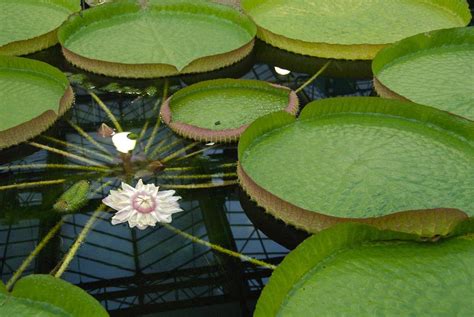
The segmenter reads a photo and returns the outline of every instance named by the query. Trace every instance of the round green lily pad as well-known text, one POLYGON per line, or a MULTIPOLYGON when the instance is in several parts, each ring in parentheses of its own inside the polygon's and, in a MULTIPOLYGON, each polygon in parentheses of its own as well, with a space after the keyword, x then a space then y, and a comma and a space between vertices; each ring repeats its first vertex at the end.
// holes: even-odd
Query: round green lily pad
POLYGON ((258 37, 274 46, 300 54, 328 58, 359 60, 373 59, 378 51, 386 45, 419 33, 438 29, 465 26, 470 22, 471 16, 468 5, 467 0, 362 0, 358 1, 336 0, 243 0, 242 5, 244 9, 253 19, 258 26, 258 37))
POLYGON ((24 55, 50 47, 57 43, 57 29, 71 14, 80 10, 80 1, 72 0, 0 0, 0 19, 1 23, 0 42, 0 54, 7 55, 24 55))
POLYGON ((420 34, 403 40, 381 51, 374 60, 372 65, 375 78, 374 82, 377 92, 383 97, 408 100, 422 104, 428 105, 474 120, 474 26, 465 28, 456 28, 420 34))
POLYGON ((197 83, 180 90, 164 103, 161 110, 161 115, 164 122, 169 125, 172 130, 186 137, 201 141, 216 142, 227 142, 236 141, 251 122, 260 117, 272 112, 283 110, 292 115, 296 115, 298 108, 298 99, 296 93, 288 88, 256 80, 228 79, 219 79, 197 83))
POLYGON ((73 92, 65 75, 59 70, 45 63, 24 58, 0 55, 0 119, 0 149, 20 143, 41 133, 49 127, 63 114, 71 107, 74 97, 73 92))
POLYGON ((433 316, 470 316, 474 308, 474 237, 472 230, 465 234, 435 242, 419 242, 415 236, 409 236, 395 232, 381 231, 365 225, 349 223, 336 226, 310 237, 289 254, 273 273, 258 302, 254 316, 433 316))
POLYGON ((433 108, 407 102, 372 97, 352 97, 327 99, 310 103, 304 109, 298 119, 281 112, 268 115, 255 121, 243 134, 239 142, 239 160, 238 173, 241 184, 251 197, 269 212, 288 223, 310 232, 315 232, 339 222, 352 221, 365 222, 383 228, 411 231, 417 230, 416 219, 430 217, 437 218, 441 209, 454 208, 474 216, 474 122, 450 114, 433 108))
POLYGON ((237 10, 230 7, 201 0, 163 0, 133 1, 129 0, 109 3, 87 10, 81 15, 72 16, 60 29, 59 38, 66 59, 75 65, 86 70, 110 76, 123 77, 148 78, 209 71, 230 65, 240 60, 250 53, 253 47, 256 27, 249 18, 237 10))

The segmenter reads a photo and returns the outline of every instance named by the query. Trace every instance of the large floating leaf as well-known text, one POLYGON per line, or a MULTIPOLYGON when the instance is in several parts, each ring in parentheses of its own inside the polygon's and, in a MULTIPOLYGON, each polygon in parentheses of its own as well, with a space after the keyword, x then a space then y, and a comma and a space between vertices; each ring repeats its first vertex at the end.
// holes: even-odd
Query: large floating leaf
POLYGON ((0 0, 0 19, 1 23, 0 36, 0 54, 15 55, 22 55, 34 52, 51 46, 57 43, 57 30, 62 23, 66 20, 69 15, 80 10, 80 1, 76 0, 0 0))
POLYGON ((80 288, 58 278, 48 275, 30 275, 16 282, 13 291, 9 294, 5 292, 0 292, 0 315, 3 316, 41 317, 45 316, 60 316, 83 317, 93 316, 95 317, 108 316, 106 310, 90 295, 80 288))
POLYGON ((232 64, 246 56, 252 50, 256 27, 250 19, 238 11, 230 7, 199 0, 156 0, 154 1, 143 1, 141 6, 139 1, 121 1, 100 6, 86 11, 81 15, 76 15, 60 28, 59 37, 66 58, 75 65, 90 71, 117 77, 156 77, 213 70, 232 64))
POLYGON ((18 57, 0 56, 0 140, 0 149, 6 147, 20 143, 39 134, 52 125, 55 120, 69 109, 73 101, 73 92, 65 75, 57 69, 45 63, 18 57))
POLYGON ((474 308, 474 279, 474 237, 472 231, 465 231, 464 235, 436 242, 427 242, 423 243, 411 241, 417 237, 394 232, 382 231, 362 224, 346 223, 325 230, 308 239, 288 255, 275 271, 257 303, 255 316, 425 316, 470 316, 474 308), (387 241, 395 239, 399 241, 387 241))
POLYGON ((257 118, 272 112, 283 110, 295 115, 298 110, 298 99, 295 93, 286 87, 274 85, 264 82, 253 80, 220 79, 202 82, 192 85, 181 90, 168 99, 162 107, 161 114, 164 121, 176 132, 190 138, 201 140, 217 142, 234 141, 238 139, 247 126, 257 118))
POLYGON ((242 5, 245 11, 252 17, 259 28, 258 37, 275 46, 294 52, 307 55, 329 58, 348 59, 373 59, 378 50, 388 44, 419 33, 438 29, 465 26, 470 22, 471 16, 466 0, 363 0, 357 1, 333 0, 243 0, 242 5))
POLYGON ((373 61, 373 70, 375 77, 375 86, 378 93, 384 97, 403 99, 407 99, 411 101, 432 106, 474 120, 474 27, 443 30, 420 34, 403 40, 381 51, 373 61))
POLYGON ((289 223, 310 232, 314 232, 342 221, 354 220, 373 224, 381 228, 428 234, 445 234, 455 221, 474 213, 474 123, 442 111, 417 104, 377 98, 352 97, 328 99, 311 103, 305 107, 299 119, 295 119, 286 113, 278 112, 256 120, 242 135, 239 144, 239 176, 241 183, 250 196, 271 213, 289 223), (446 212, 446 208, 458 209, 457 213, 446 212))

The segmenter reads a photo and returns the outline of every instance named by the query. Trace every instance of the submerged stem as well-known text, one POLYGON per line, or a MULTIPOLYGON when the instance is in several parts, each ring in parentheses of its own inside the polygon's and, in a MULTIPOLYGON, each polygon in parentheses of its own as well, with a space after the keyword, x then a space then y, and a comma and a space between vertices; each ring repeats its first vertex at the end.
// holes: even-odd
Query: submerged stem
POLYGON ((324 72, 329 65, 330 65, 331 61, 329 61, 325 63, 321 69, 317 72, 305 82, 305 83, 295 90, 296 93, 298 93, 301 91, 318 77, 324 72))
POLYGON ((90 136, 87 132, 82 129, 82 128, 71 121, 67 119, 66 120, 70 126, 74 128, 77 132, 87 140, 93 145, 104 153, 105 153, 110 157, 112 157, 107 149, 90 136))
POLYGON ((86 171, 105 172, 109 170, 103 167, 89 166, 76 165, 70 164, 25 164, 23 165, 19 165, 1 166, 0 171, 20 170, 39 169, 62 169, 79 170, 86 171))
POLYGON ((28 144, 32 145, 32 146, 52 152, 63 156, 83 162, 97 167, 101 167, 105 168, 106 166, 96 161, 79 156, 75 154, 74 154, 45 145, 34 142, 29 142, 28 144))
POLYGON ((97 210, 93 213, 85 225, 77 238, 73 244, 63 258, 60 266, 57 271, 54 275, 56 278, 60 278, 67 268, 82 244, 95 223, 100 213, 104 211, 107 207, 102 203, 97 210))
POLYGON ((64 219, 61 219, 43 238, 41 241, 23 262, 13 275, 8 281, 6 285, 7 290, 9 291, 16 281, 20 278, 22 274, 30 264, 33 260, 47 244, 55 235, 59 230, 64 223, 64 219))
POLYGON ((161 184, 160 186, 161 188, 182 189, 193 189, 208 188, 221 187, 233 185, 237 184, 239 182, 236 180, 228 180, 230 181, 225 181, 218 183, 211 183, 213 182, 198 184, 181 185, 177 184, 161 184))
POLYGON ((189 158, 199 154, 208 150, 216 147, 217 145, 217 144, 212 146, 206 147, 204 148, 191 153, 179 158, 178 160, 181 160, 189 158))
MULTIPOLYGON (((147 154, 150 148, 154 141, 160 125, 161 124, 161 120, 159 115, 157 115, 157 119, 152 131, 150 138, 149 138, 144 150, 144 153, 147 154)), ((161 105, 167 98, 169 86, 169 81, 170 80, 166 79, 164 85, 163 92, 161 100, 161 105)), ((155 105, 154 110, 156 113, 158 102, 155 105)))
POLYGON ((118 132, 123 132, 123 130, 120 124, 113 113, 111 111, 103 101, 93 92, 89 91, 89 93, 92 97, 107 115, 112 122, 118 132))
POLYGON ((75 149, 79 151, 83 154, 89 154, 94 155, 103 159, 111 163, 115 162, 114 161, 113 157, 109 154, 101 153, 103 152, 98 152, 89 148, 87 148, 71 143, 61 140, 48 136, 41 136, 43 139, 68 147, 75 149))
POLYGON ((165 138, 158 144, 149 156, 151 158, 155 158, 160 150, 163 154, 164 153, 173 147, 177 145, 183 141, 181 139, 177 139, 174 141, 166 145, 163 145, 169 140, 165 138))
POLYGON ((28 182, 20 183, 9 185, 0 186, 0 190, 19 189, 34 187, 41 186, 45 186, 59 184, 63 183, 67 180, 65 179, 59 179, 55 180, 42 181, 32 182, 28 182))
MULTIPOLYGON (((171 171, 180 172, 194 170, 200 168, 196 166, 186 166, 184 167, 167 167, 166 170, 168 172, 173 172, 171 171)), ((216 169, 222 168, 233 167, 234 167, 238 164, 236 163, 226 163, 216 166, 216 169)))
POLYGON ((172 153, 166 157, 160 160, 162 163, 166 163, 166 162, 171 160, 190 149, 201 143, 199 142, 194 142, 172 153))
POLYGON ((179 229, 169 224, 165 223, 160 223, 169 230, 186 238, 194 242, 208 247, 214 250, 222 253, 251 263, 260 266, 268 268, 273 270, 276 269, 276 266, 254 258, 245 255, 225 248, 220 246, 198 238, 179 229))
POLYGON ((232 173, 220 173, 208 174, 204 174, 176 175, 160 175, 159 178, 166 179, 204 179, 215 178, 220 177, 218 178, 230 177, 234 177, 238 175, 234 172, 230 172, 232 173))

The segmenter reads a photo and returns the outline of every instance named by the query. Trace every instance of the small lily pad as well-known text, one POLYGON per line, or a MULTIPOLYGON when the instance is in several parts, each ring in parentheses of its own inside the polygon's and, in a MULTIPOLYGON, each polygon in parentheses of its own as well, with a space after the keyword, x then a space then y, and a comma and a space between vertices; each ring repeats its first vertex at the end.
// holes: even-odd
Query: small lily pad
POLYGON ((57 37, 57 29, 71 14, 80 10, 80 1, 72 0, 0 0, 0 19, 1 23, 0 42, 0 54, 9 55, 23 55, 35 52, 52 46, 58 42, 57 37))
POLYGON ((74 15, 60 28, 59 38, 66 59, 75 65, 89 71, 116 77, 148 78, 209 71, 230 65, 242 59, 252 51, 256 31, 256 27, 250 19, 236 9, 202 0, 165 0, 133 1, 129 0, 109 3, 84 11, 82 15, 74 15))
POLYGON ((471 14, 466 0, 432 0, 428 1, 414 0, 361 0, 357 1, 337 0, 242 0, 242 7, 252 18, 258 26, 258 37, 272 45, 290 51, 301 54, 326 58, 357 60, 370 60, 374 58, 377 52, 388 44, 419 33, 440 29, 466 26, 471 21, 471 14))
POLYGON ((298 99, 295 92, 286 87, 255 80, 220 79, 198 83, 182 89, 167 100, 162 107, 161 114, 164 121, 173 130, 179 134, 199 141, 218 142, 228 142, 237 140, 249 124, 258 118, 272 112, 284 110, 294 116, 298 110, 298 99))
POLYGON ((377 92, 383 97, 407 100, 431 106, 474 120, 474 27, 469 27, 435 31, 421 34, 403 40, 381 51, 373 61, 374 82, 377 92))
POLYGON ((381 228, 412 232, 440 230, 440 227, 420 228, 420 220, 429 218, 434 222, 449 222, 453 220, 445 217, 447 208, 459 210, 446 215, 456 219, 474 215, 474 123, 467 120, 433 108, 412 103, 371 97, 351 97, 326 99, 308 104, 297 119, 283 112, 273 113, 257 120, 249 126, 240 138, 238 174, 242 186, 253 199, 270 213, 286 222, 309 232, 315 232, 340 222, 353 221, 368 223, 381 228))
POLYGON ((73 92, 65 75, 59 70, 45 63, 24 58, 5 56, 0 56, 0 119, 0 149, 23 142, 43 132, 71 107, 74 97, 73 92))
POLYGON ((419 242, 418 237, 395 232, 383 231, 362 224, 346 223, 325 230, 309 238, 291 252, 277 268, 259 298, 254 316, 375 316, 470 316, 474 308, 473 296, 474 292, 474 237, 472 229, 458 236, 433 242, 419 242))

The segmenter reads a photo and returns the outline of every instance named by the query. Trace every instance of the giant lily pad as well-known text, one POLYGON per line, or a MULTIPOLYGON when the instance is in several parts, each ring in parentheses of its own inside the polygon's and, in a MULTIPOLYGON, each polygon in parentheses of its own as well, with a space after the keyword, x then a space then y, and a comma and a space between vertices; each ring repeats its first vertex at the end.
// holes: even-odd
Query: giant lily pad
POLYGON ((403 99, 432 106, 474 120, 474 27, 469 27, 435 31, 417 35, 403 40, 381 51, 373 62, 374 81, 377 92, 383 97, 403 99))
POLYGON ((54 123, 57 118, 69 109, 73 101, 73 92, 65 75, 57 69, 45 63, 18 57, 0 56, 0 149, 20 143, 41 133, 54 123))
POLYGON ((70 317, 95 316, 99 317, 108 315, 105 309, 90 295, 80 288, 58 278, 48 275, 30 275, 16 282, 13 291, 9 293, 4 290, 0 292, 0 315, 5 316, 40 317, 59 316, 70 317))
MULTIPOLYGON (((381 228, 402 230, 408 232, 420 232, 419 221, 429 218, 435 221, 452 221, 445 218, 444 209, 449 208, 457 209, 459 213, 448 213, 461 218, 465 216, 464 212, 474 216, 474 123, 467 120, 433 108, 411 103, 372 97, 352 97, 327 99, 311 103, 305 107, 298 120, 282 111, 256 120, 243 134, 239 142, 239 160, 238 173, 241 184, 251 197, 270 213, 286 222, 310 232, 315 232, 339 222, 354 221, 369 223, 381 228)), ((435 226, 429 230, 440 230, 435 226)))
POLYGON ((349 59, 373 59, 378 51, 386 45, 419 33, 438 29, 465 26, 470 22, 471 16, 467 2, 463 0, 363 0, 357 1, 333 0, 243 0, 242 5, 244 9, 253 19, 258 26, 258 37, 275 46, 296 53, 326 58, 349 59))
POLYGON ((161 114, 164 121, 177 133, 190 138, 202 141, 227 142, 237 140, 249 124, 258 118, 272 112, 284 110, 293 115, 298 111, 298 99, 296 93, 289 88, 255 80, 218 79, 198 83, 182 89, 167 100, 162 107, 161 114))
POLYGON ((86 70, 111 76, 146 78, 209 71, 233 64, 249 54, 253 47, 256 28, 250 19, 233 8, 200 0, 152 0, 148 1, 122 1, 107 4, 87 10, 83 14, 71 17, 59 30, 59 39, 63 47, 63 53, 70 62, 86 70))
POLYGON ((22 55, 31 53, 52 46, 58 42, 57 37, 57 29, 71 14, 80 10, 80 1, 74 0, 0 0, 0 19, 1 23, 0 40, 0 54, 13 55, 22 55))
POLYGON ((309 238, 288 255, 273 273, 257 304, 255 316, 426 316, 470 316, 474 308, 474 278, 474 238, 472 225, 463 235, 436 242, 415 242, 417 237, 395 232, 383 231, 361 224, 346 223, 333 227, 309 238))

